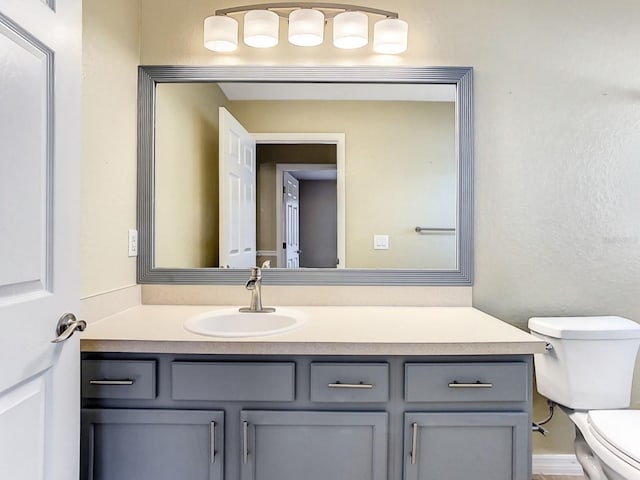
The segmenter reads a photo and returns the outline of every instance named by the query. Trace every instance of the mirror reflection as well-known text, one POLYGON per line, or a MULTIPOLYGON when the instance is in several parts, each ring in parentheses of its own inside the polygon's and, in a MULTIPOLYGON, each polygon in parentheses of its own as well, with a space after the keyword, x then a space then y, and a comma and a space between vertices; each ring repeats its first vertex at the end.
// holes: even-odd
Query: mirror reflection
POLYGON ((458 167, 457 156, 455 86, 449 85, 226 83, 160 83, 156 87, 154 264, 156 268, 244 268, 255 264, 281 268, 339 268, 456 270, 457 266, 458 167), (248 172, 246 181, 225 162, 244 164, 248 172))

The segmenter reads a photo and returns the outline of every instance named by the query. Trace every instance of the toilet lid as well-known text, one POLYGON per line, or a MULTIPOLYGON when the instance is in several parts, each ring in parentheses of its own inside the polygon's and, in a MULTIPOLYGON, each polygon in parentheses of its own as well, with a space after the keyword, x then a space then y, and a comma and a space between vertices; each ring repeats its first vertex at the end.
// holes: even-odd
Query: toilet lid
POLYGON ((588 417, 590 428, 596 438, 614 454, 631 464, 640 465, 640 410, 598 410, 589 412, 588 417))

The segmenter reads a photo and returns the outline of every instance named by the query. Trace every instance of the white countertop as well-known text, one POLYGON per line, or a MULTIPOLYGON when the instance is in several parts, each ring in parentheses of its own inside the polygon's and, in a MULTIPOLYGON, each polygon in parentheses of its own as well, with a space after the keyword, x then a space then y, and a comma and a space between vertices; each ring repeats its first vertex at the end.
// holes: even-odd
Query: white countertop
POLYGON ((229 307, 225 306, 141 305, 91 323, 81 335, 81 349, 85 352, 136 352, 194 354, 198 353, 217 354, 305 354, 328 355, 499 355, 544 353, 545 342, 511 325, 471 307, 397 307, 351 306, 289 307, 304 312, 308 319, 307 323, 299 329, 275 335, 259 337, 225 338, 204 336, 188 332, 182 326, 184 321, 197 314, 229 307))

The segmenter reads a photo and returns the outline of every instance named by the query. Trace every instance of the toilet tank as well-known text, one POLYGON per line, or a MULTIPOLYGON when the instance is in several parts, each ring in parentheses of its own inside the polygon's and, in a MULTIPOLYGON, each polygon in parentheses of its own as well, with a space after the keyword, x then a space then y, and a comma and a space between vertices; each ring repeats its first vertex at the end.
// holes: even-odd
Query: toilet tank
POLYGON ((529 320, 528 327, 532 334, 546 341, 549 345, 547 353, 534 355, 535 375, 538 392, 556 403, 576 410, 609 409, 625 408, 629 406, 633 379, 633 373, 640 340, 640 325, 628 319, 614 316, 600 316, 596 317, 536 317, 529 320))

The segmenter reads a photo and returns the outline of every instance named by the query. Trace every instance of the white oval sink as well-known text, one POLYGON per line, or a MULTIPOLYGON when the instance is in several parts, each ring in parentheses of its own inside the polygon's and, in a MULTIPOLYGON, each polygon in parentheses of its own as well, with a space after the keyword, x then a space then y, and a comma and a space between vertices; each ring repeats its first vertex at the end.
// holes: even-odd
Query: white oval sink
POLYGON ((273 335, 296 329, 303 325, 306 319, 303 313, 294 309, 277 308, 275 312, 268 313, 264 312, 240 312, 237 307, 206 312, 190 318, 184 322, 184 328, 190 332, 202 335, 221 337, 241 337, 273 335))

